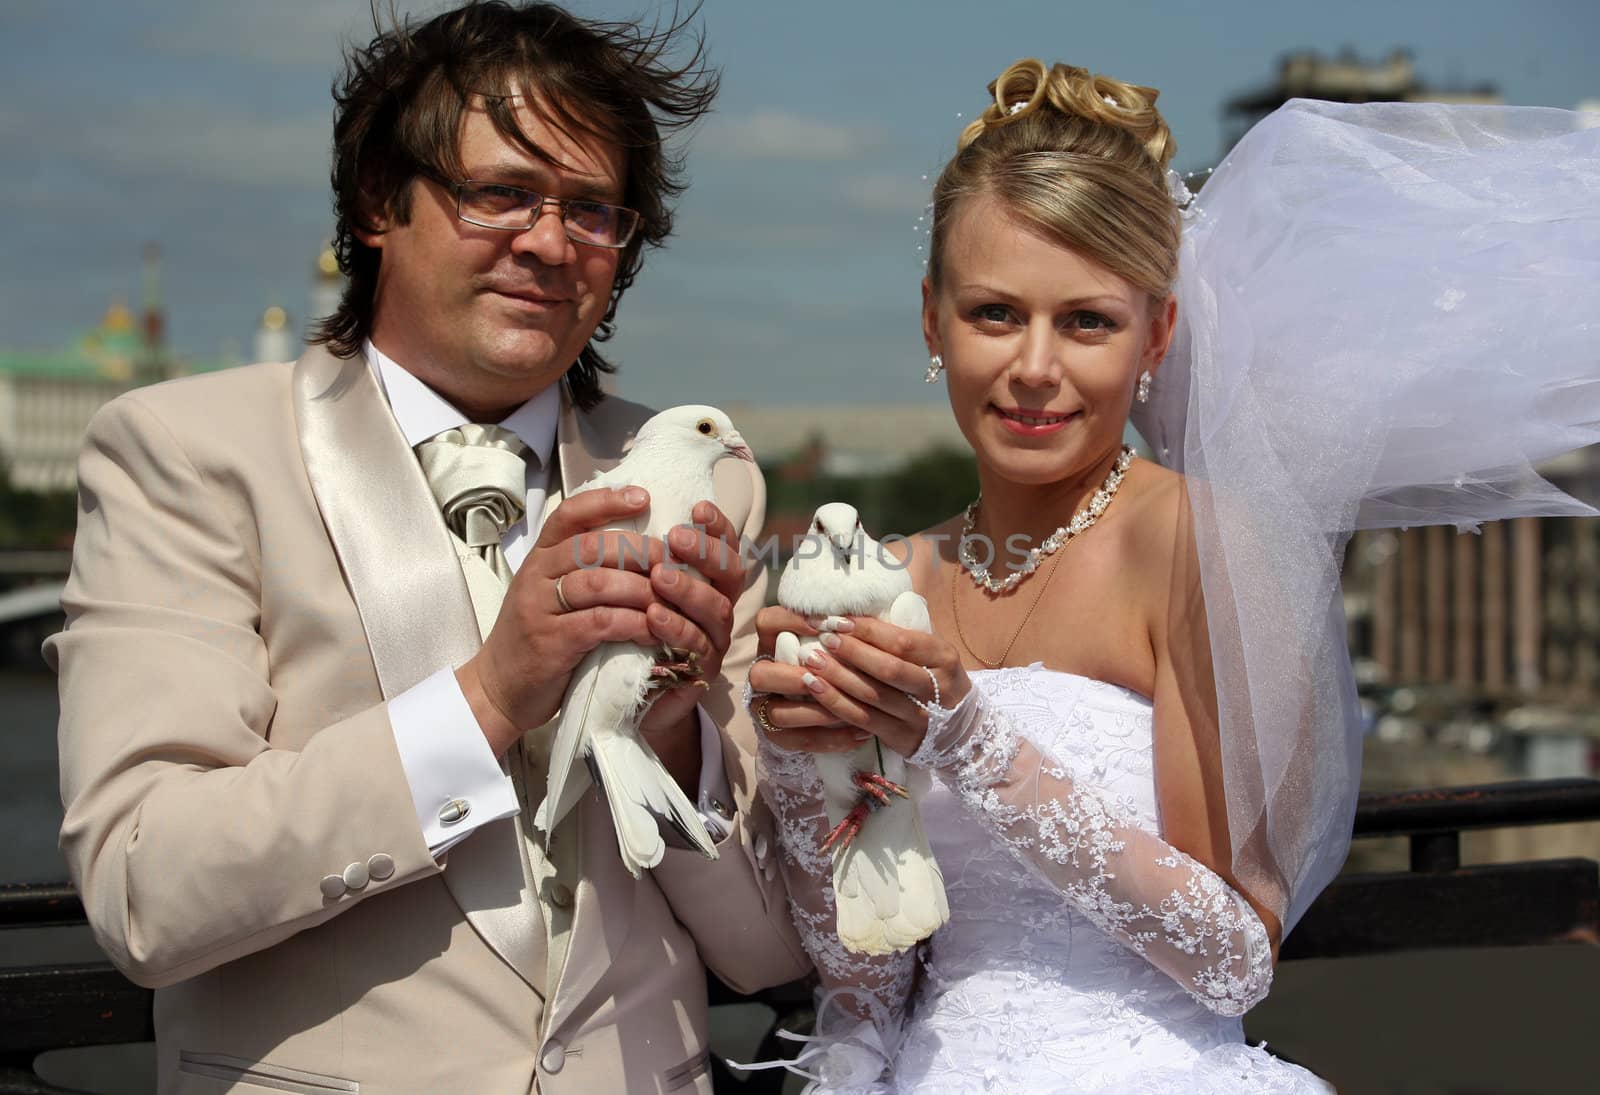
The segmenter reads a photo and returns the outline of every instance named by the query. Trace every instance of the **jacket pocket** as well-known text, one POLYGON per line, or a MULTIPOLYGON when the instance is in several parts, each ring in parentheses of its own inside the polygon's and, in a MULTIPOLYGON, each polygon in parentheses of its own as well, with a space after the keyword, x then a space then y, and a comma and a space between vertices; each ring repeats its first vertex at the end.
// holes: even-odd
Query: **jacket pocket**
POLYGON ((681 1090, 693 1085, 710 1071, 709 1051, 703 1050, 682 1064, 667 1070, 663 1075, 664 1087, 669 1091, 681 1090))
POLYGON ((220 1054, 204 1054, 180 1050, 178 1072, 234 1083, 246 1084, 261 1088, 307 1095, 359 1095, 359 1082, 220 1054))

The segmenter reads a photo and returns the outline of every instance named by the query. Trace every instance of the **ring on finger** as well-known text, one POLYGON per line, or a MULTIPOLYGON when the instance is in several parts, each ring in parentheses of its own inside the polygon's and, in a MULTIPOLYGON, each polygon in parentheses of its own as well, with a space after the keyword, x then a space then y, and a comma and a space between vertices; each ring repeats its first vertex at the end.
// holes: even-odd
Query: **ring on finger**
POLYGON ((768 708, 773 697, 769 694, 764 696, 754 707, 756 719, 762 730, 770 734, 778 734, 781 730, 771 723, 768 716, 768 708))
POLYGON ((562 583, 566 574, 558 576, 555 580, 555 594, 561 613, 569 613, 575 610, 564 595, 562 588, 562 583))

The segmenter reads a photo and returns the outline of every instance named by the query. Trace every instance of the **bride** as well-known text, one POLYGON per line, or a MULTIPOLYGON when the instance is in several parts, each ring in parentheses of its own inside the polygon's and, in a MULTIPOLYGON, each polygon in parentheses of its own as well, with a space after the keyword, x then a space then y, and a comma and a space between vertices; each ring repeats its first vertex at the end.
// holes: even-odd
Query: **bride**
POLYGON ((806 621, 775 607, 758 619, 765 650, 783 629, 821 635, 824 647, 799 668, 762 660, 750 672, 752 710, 762 728, 763 787, 779 818, 792 910, 820 973, 817 1033, 799 1065, 827 1091, 1326 1092, 1314 1075, 1244 1043, 1240 1016, 1267 995, 1280 940, 1344 860, 1359 777, 1360 722, 1345 644, 1337 568, 1351 528, 1590 511, 1537 479, 1531 464, 1595 439, 1600 405, 1584 320, 1594 321, 1600 229, 1592 204, 1600 143, 1563 112, 1291 104, 1246 136, 1193 204, 1166 170, 1175 147, 1149 88, 1025 60, 1006 69, 937 182, 922 314, 932 380, 943 373, 954 414, 977 459, 982 494, 966 512, 912 538, 897 557, 931 607, 932 635, 865 618, 806 621), (873 958, 845 950, 834 931, 827 821, 811 753, 852 749, 871 737, 938 775, 920 810, 946 885, 951 918, 922 949, 873 958), (1131 414, 1162 461, 1137 460, 1122 441, 1131 414), (1540 157, 1568 169, 1551 184, 1540 157))

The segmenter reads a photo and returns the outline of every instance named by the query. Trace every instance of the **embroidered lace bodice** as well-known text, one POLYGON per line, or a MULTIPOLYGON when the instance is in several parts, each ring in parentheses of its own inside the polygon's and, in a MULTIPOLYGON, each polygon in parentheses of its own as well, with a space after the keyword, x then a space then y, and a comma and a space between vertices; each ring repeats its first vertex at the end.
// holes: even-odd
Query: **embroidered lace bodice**
POLYGON ((924 826, 944 876, 950 921, 918 953, 872 959, 846 952, 830 932, 832 901, 826 860, 816 854, 818 821, 805 782, 808 758, 764 747, 764 786, 779 813, 795 919, 832 992, 824 994, 812 1067, 826 1091, 1029 1092, 1324 1092, 1328 1089, 1307 1072, 1244 1044, 1240 1015, 1264 995, 1271 979, 1270 949, 1260 919, 1221 878, 1160 839, 1152 756, 1151 704, 1131 691, 1035 665, 973 674, 974 694, 954 711, 939 714, 916 758, 940 775, 921 805, 924 826), (893 1059, 887 1077, 873 1083, 883 1058, 893 1059))

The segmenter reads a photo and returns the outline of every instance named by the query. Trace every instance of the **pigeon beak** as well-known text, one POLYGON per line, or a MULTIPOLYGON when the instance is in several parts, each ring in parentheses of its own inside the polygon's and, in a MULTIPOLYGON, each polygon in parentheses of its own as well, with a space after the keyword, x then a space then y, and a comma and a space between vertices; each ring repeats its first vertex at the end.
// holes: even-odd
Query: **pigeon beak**
POLYGON ((723 445, 729 454, 742 460, 754 463, 755 458, 752 450, 736 430, 722 436, 723 445))
POLYGON ((852 553, 851 549, 852 545, 844 542, 839 538, 829 537, 828 539, 836 560, 842 569, 849 570, 852 553))

